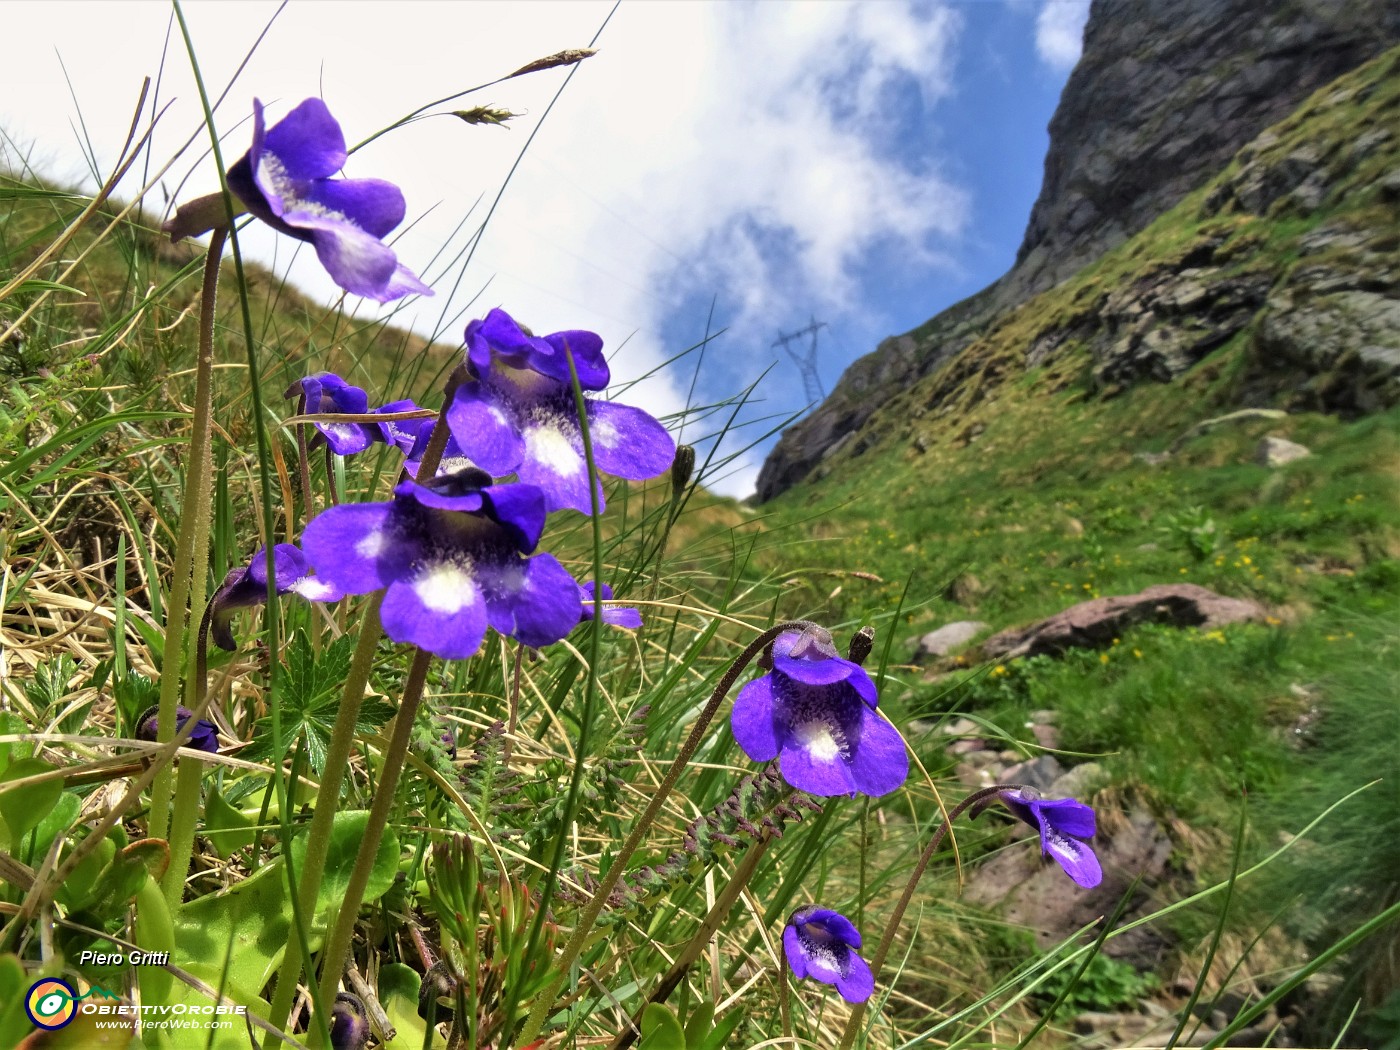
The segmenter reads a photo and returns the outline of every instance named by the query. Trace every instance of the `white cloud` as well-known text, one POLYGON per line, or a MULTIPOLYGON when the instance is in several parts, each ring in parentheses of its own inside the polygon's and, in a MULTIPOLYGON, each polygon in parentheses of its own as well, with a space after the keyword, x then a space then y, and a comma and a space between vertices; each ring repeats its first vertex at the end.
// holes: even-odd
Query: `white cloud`
MULTIPOLYGON (((939 173, 934 157, 909 158, 893 117, 899 103, 916 96, 927 106, 949 94, 960 19, 950 8, 914 2, 741 4, 671 2, 621 6, 529 149, 455 294, 456 269, 428 264, 474 201, 486 196, 453 244, 459 248, 478 222, 564 75, 550 72, 505 82, 454 105, 490 103, 529 114, 506 131, 434 116, 386 136, 350 159, 347 175, 388 178, 403 186, 412 216, 434 209, 396 245, 404 262, 436 278, 437 297, 410 305, 398 319, 426 332, 461 309, 467 315, 444 326, 444 339, 459 339, 463 320, 500 304, 537 329, 594 328, 614 350, 614 374, 623 381, 644 374, 683 348, 665 341, 682 321, 700 338, 706 317, 676 318, 681 303, 717 295, 728 333, 707 351, 707 367, 749 382, 769 363, 776 329, 805 317, 873 319, 860 294, 859 273, 875 253, 896 250, 913 264, 938 263, 968 216, 967 195, 939 173), (489 281, 483 297, 468 309, 467 300, 489 281)), ((282 13, 218 114, 230 160, 246 148, 250 99, 258 94, 275 121, 304 96, 322 93, 354 142, 427 101, 493 78, 543 54, 588 43, 610 4, 421 4, 405 3, 293 3, 282 13)), ((76 158, 70 123, 74 114, 53 50, 61 50, 98 155, 109 162, 127 126, 140 75, 157 71, 169 7, 129 1, 89 7, 14 2, 6 7, 9 49, 0 99, 0 125, 53 157, 76 158), (126 44, 113 51, 110 26, 119 23, 126 44)), ((206 81, 217 94, 275 7, 244 1, 186 6, 206 81)), ((198 127, 198 106, 177 29, 161 95, 181 99, 155 143, 155 158, 169 153, 198 127)), ((671 375, 652 377, 631 390, 626 399, 662 414, 683 408, 691 363, 671 375)), ((307 250, 290 270, 297 283, 329 301, 336 292, 307 250)), ((294 246, 264 230, 248 246, 255 256, 285 263, 294 246)), ((740 496, 751 489, 758 463, 750 461, 722 489, 740 496)), ((184 198, 207 191, 213 176, 202 170, 181 191, 184 198)), ((48 170, 66 178, 80 169, 61 160, 48 170)), ((800 398, 785 392, 777 404, 800 408, 800 398)))
POLYGON ((1084 27, 1088 17, 1090 0, 1044 0, 1036 22, 1036 51, 1042 61, 1058 72, 1068 72, 1077 62, 1081 53, 1084 27))

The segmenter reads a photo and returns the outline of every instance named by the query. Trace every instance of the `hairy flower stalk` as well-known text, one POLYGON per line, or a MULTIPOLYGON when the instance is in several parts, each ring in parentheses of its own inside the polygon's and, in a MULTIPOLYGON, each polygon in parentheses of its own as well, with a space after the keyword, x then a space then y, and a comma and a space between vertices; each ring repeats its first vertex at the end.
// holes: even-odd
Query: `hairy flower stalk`
POLYGON ((668 770, 612 863, 611 867, 577 921, 574 930, 556 962, 556 975, 536 999, 519 1039, 520 1043, 528 1043, 539 1035, 554 1003, 557 994, 586 943, 593 927, 632 857, 685 768, 693 757, 719 708, 738 679, 751 661, 785 631, 801 631, 818 626, 808 621, 792 621, 779 624, 765 631, 746 647, 721 678, 668 770))
MULTIPOLYGON (((360 628, 361 632, 345 684, 328 748, 314 815, 308 834, 305 867, 300 874, 298 895, 303 914, 311 915, 324 870, 327 849, 338 804, 340 787, 354 741, 356 727, 376 648, 382 632, 379 614, 384 592, 378 591, 369 598, 360 628)), ((304 963, 297 939, 291 939, 285 953, 269 1015, 274 1024, 284 1023, 290 1012, 304 963)), ((447 439, 447 428, 440 415, 435 424, 423 458, 429 477, 435 472, 447 439)))
MULTIPOLYGON (((303 521, 311 515, 314 504, 314 498, 311 480, 311 469, 309 461, 310 452, 307 435, 307 426, 303 424, 296 427, 295 431, 298 453, 298 473, 303 504, 302 511, 303 521)), ((296 414, 300 416, 306 413, 306 396, 303 391, 299 396, 296 414)))
MULTIPOLYGON (((203 612, 206 570, 210 538, 212 467, 210 451, 212 412, 213 340, 220 263, 228 229, 225 221, 213 228, 206 256, 201 296, 195 394, 192 416, 192 433, 170 590, 166 606, 165 659, 159 699, 157 741, 166 742, 176 733, 176 709, 179 705, 181 684, 186 676, 186 650, 190 624, 198 622, 203 612)), ((152 785, 148 834, 154 838, 166 838, 171 786, 171 770, 159 770, 152 785)))
MULTIPOLYGON (((947 834, 952 822, 970 809, 974 817, 994 801, 1001 801, 1018 817, 1040 827, 1043 849, 1056 833, 1052 819, 1038 820, 1033 814, 1028 820, 1030 799, 1040 800, 1035 790, 1016 784, 998 784, 978 791, 966 797, 948 812, 946 818, 935 830, 915 866, 885 929, 878 947, 869 962, 873 982, 878 982, 881 970, 918 883, 947 834)), ((1076 809, 1075 834, 1087 831, 1082 837, 1093 836, 1093 811, 1080 803, 1065 799, 1046 804, 1053 809, 1076 809), (1076 811, 1087 811, 1086 818, 1076 811)), ((1076 882, 1085 887, 1097 884, 1097 876, 1090 880, 1081 854, 1093 854, 1083 843, 1076 843, 1075 862, 1067 863, 1060 855, 1055 857, 1076 882)), ((850 1050, 859 1034, 867 1003, 861 1002, 855 1006, 844 1030, 838 1050, 850 1050)), ((1096 876, 1098 867, 1095 860, 1092 868, 1096 876)))

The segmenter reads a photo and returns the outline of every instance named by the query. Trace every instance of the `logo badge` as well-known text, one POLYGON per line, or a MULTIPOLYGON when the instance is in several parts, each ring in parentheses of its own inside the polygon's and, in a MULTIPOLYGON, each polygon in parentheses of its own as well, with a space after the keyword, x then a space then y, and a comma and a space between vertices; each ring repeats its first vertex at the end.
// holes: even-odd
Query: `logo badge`
POLYGON ((78 998, 73 988, 63 980, 48 977, 35 983, 30 987, 25 1000, 25 1007, 29 1018, 36 1027, 45 1030, 55 1030, 63 1028, 72 1021, 77 1011, 76 1004, 78 998))

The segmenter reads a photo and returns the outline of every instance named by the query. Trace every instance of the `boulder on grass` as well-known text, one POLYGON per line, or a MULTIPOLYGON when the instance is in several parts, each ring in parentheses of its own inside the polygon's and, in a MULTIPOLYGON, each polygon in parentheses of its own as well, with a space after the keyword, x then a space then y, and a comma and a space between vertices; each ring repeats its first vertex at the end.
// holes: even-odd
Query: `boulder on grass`
POLYGON ((1310 455, 1310 451, 1306 446, 1275 436, 1265 436, 1256 449, 1256 463, 1271 468, 1277 468, 1310 455))
POLYGON ((945 657, 964 646, 980 633, 989 628, 988 624, 978 621, 957 621, 943 626, 922 636, 919 640, 914 656, 914 662, 918 663, 931 657, 945 657))
POLYGON ((1070 648, 1100 648, 1108 645, 1126 629, 1146 622, 1184 627, 1216 628, 1226 624, 1249 621, 1263 622, 1267 611, 1254 601, 1227 597, 1192 583, 1153 585, 1134 595, 1103 597, 1080 603, 1037 623, 998 632, 980 646, 985 658, 1003 660, 1039 654, 1058 654, 1070 648))

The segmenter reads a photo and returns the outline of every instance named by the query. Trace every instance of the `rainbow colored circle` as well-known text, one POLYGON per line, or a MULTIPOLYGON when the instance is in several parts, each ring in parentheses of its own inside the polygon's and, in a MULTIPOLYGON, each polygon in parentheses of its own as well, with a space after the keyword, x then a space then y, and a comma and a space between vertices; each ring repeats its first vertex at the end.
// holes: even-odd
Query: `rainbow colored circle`
POLYGON ((25 1006, 30 1021, 38 1028, 46 1030, 61 1029, 71 1022, 77 1011, 76 1004, 77 996, 75 990, 63 980, 48 977, 33 984, 26 995, 25 1006))

